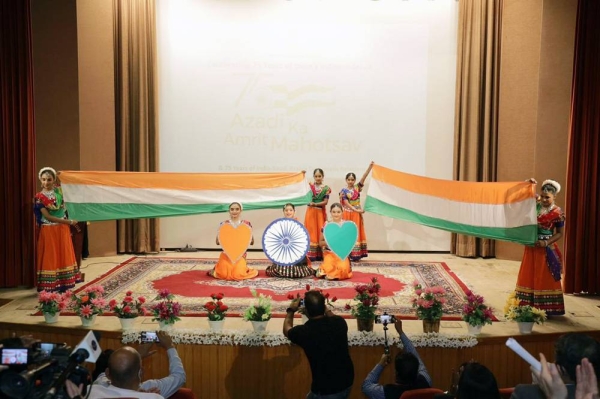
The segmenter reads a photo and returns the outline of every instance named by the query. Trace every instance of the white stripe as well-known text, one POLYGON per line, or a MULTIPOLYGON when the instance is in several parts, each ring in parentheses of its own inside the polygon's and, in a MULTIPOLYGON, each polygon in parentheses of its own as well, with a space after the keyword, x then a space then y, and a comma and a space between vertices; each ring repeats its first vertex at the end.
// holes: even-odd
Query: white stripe
POLYGON ((457 223, 480 227, 511 228, 537 224, 535 205, 535 199, 533 198, 514 203, 500 204, 487 204, 467 203, 411 192, 374 179, 370 183, 367 195, 375 198, 394 206, 404 208, 422 215, 457 223))
POLYGON ((306 180, 285 186, 273 188, 226 190, 185 190, 138 188, 128 188, 109 186, 66 184, 62 184, 65 202, 72 203, 105 203, 128 204, 150 204, 154 205, 175 204, 181 205, 216 204, 228 204, 232 202, 241 202, 242 204, 258 202, 265 202, 290 198, 296 198, 306 195, 310 189, 306 180))

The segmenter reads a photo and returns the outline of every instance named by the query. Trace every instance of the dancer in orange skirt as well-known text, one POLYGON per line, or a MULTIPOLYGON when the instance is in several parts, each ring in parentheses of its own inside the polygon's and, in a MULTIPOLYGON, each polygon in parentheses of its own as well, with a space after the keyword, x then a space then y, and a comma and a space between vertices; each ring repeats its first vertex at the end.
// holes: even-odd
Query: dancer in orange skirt
POLYGON ((305 217, 305 225, 310 237, 310 242, 307 257, 312 261, 323 260, 323 255, 319 241, 320 234, 327 217, 326 214, 326 208, 331 190, 328 186, 323 184, 324 173, 322 169, 316 168, 313 173, 314 183, 309 183, 312 194, 312 200, 308 205, 305 217))
MULTIPOLYGON (((562 237, 565 219, 563 211, 554 203, 555 197, 560 191, 560 184, 552 180, 547 180, 542 183, 541 194, 538 198, 537 209, 538 239, 534 246, 526 246, 516 284, 516 295, 522 304, 529 305, 545 311, 549 315, 565 315, 563 292, 561 284, 562 260, 562 255, 556 242, 562 237)), ((537 183, 534 179, 530 179, 531 183, 537 183)))
MULTIPOLYGON (((214 278, 226 280, 241 280, 253 278, 258 275, 258 271, 247 266, 245 254, 238 260, 234 263, 232 261, 224 252, 222 252, 216 265, 208 274, 214 278)), ((236 228, 242 224, 244 224, 252 228, 251 222, 241 219, 241 213, 243 209, 242 205, 237 202, 232 202, 229 207, 229 211, 230 219, 223 222, 220 225, 228 224, 236 228)), ((217 234, 216 244, 220 246, 219 237, 217 234)), ((254 239, 252 236, 250 245, 254 245, 254 239)))
MULTIPOLYGON (((323 232, 321 232, 320 239, 320 244, 323 249, 324 259, 316 274, 317 278, 325 278, 329 280, 344 280, 352 277, 352 270, 350 260, 349 258, 342 260, 328 248, 324 237, 323 232)), ((331 218, 331 222, 324 223, 336 223, 340 225, 344 222, 342 205, 338 203, 333 203, 330 208, 331 218)))
POLYGON ((368 256, 367 241, 364 226, 363 215, 364 211, 361 206, 360 197, 360 193, 364 185, 365 180, 369 174, 375 162, 371 162, 368 168, 359 182, 355 186, 356 176, 354 173, 348 173, 346 176, 347 187, 343 188, 339 193, 340 201, 343 207, 343 216, 344 220, 351 220, 357 225, 358 231, 358 239, 349 257, 353 261, 358 261, 362 258, 368 256))
POLYGON ((38 291, 46 290, 53 291, 65 291, 74 287, 79 277, 79 272, 72 243, 69 225, 76 226, 77 220, 68 220, 63 199, 62 189, 56 183, 56 171, 50 167, 43 167, 38 174, 43 190, 35 195, 34 212, 39 229, 37 244, 36 264, 37 286, 38 291))

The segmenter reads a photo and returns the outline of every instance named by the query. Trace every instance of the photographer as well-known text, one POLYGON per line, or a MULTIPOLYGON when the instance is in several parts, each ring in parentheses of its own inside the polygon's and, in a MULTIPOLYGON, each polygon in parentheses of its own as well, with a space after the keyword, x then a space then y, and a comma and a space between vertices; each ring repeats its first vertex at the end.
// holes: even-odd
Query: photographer
MULTIPOLYGON (((158 392, 162 396, 167 398, 173 395, 180 388, 186 383, 186 374, 181 360, 173 344, 170 336, 164 330, 157 333, 158 339, 158 345, 164 348, 167 352, 169 360, 169 375, 163 378, 143 381, 140 386, 140 389, 147 392, 158 392)), ((154 354, 157 350, 150 350, 153 344, 147 343, 139 346, 138 351, 142 359, 154 354)), ((94 386, 99 385, 106 387, 110 386, 111 382, 105 373, 101 373, 94 382, 94 386)))
POLYGON ((307 396, 308 399, 326 398, 337 399, 343 399, 349 397, 354 378, 354 367, 348 351, 348 326, 342 317, 334 315, 330 310, 326 310, 325 299, 322 293, 318 291, 308 291, 304 297, 305 312, 309 319, 304 325, 293 326, 293 317, 300 305, 300 299, 293 300, 288 308, 283 327, 283 334, 296 344, 303 348, 310 365, 312 376, 311 390, 307 396))
POLYGON ((379 362, 365 379, 362 385, 362 391, 371 399, 397 399, 406 391, 432 387, 432 381, 426 368, 409 338, 405 335, 402 329, 402 321, 398 319, 395 323, 395 327, 404 346, 404 350, 396 355, 395 360, 395 367, 396 375, 394 384, 381 385, 377 383, 383 370, 390 362, 390 354, 384 354, 379 362))

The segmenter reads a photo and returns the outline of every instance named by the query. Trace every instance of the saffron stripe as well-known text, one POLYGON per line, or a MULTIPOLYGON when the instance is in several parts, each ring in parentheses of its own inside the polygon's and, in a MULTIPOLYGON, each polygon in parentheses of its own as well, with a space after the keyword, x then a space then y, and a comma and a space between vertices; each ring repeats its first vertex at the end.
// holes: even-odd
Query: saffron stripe
POLYGON ((409 174, 397 171, 378 165, 374 165, 372 172, 373 179, 402 189, 424 195, 442 198, 453 201, 470 203, 491 204, 510 204, 519 202, 535 197, 535 185, 528 182, 495 182, 491 183, 455 181, 436 179, 409 174))

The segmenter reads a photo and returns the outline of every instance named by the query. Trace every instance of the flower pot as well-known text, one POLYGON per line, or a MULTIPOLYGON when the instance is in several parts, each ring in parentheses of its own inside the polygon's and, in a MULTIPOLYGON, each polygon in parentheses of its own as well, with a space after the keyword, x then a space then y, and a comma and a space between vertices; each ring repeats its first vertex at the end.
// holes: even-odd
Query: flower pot
POLYGON ((52 324, 57 322, 59 317, 60 313, 56 313, 53 315, 49 313, 43 313, 45 320, 46 323, 48 324, 52 324))
POLYGON ((265 332, 268 321, 251 321, 253 328, 254 331, 257 332, 265 332))
POLYGON ((468 333, 468 334, 473 335, 479 335, 483 326, 484 325, 479 325, 475 326, 468 324, 467 323, 468 333))
POLYGON ((83 327, 90 327, 94 325, 96 320, 97 315, 95 314, 88 318, 89 317, 86 317, 80 316, 81 322, 83 327))
POLYGON ((223 320, 214 321, 212 320, 208 320, 208 323, 211 331, 219 332, 223 330, 224 320, 225 322, 224 318, 223 320))
POLYGON ((439 333, 440 324, 440 320, 423 320, 423 332, 426 333, 439 333))
POLYGON ((520 334, 531 334, 533 328, 534 322, 517 322, 520 334))
POLYGON ((121 329, 124 330, 128 330, 132 329, 133 325, 135 322, 135 318, 119 318, 120 323, 121 325, 121 329))
POLYGON ((357 327, 358 331, 373 331, 374 321, 374 319, 364 319, 358 318, 357 321, 357 327))
POLYGON ((158 321, 159 326, 159 330, 164 331, 168 331, 172 329, 174 324, 175 323, 170 323, 163 321, 158 321))

